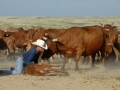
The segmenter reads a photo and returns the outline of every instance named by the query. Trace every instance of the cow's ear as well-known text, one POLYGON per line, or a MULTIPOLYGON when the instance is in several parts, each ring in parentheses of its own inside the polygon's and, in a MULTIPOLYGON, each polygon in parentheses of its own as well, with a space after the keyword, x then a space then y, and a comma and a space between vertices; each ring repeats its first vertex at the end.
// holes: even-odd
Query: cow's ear
POLYGON ((103 27, 103 24, 99 22, 102 27, 103 27))

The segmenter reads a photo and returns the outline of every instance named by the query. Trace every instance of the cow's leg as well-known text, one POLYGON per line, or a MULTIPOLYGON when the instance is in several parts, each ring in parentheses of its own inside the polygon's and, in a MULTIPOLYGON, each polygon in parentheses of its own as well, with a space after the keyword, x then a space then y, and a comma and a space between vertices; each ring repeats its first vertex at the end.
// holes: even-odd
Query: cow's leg
POLYGON ((77 72, 79 70, 79 66, 78 65, 79 59, 84 51, 85 51, 85 48, 83 47, 79 48, 78 48, 75 60, 76 64, 75 69, 77 72))
POLYGON ((49 67, 50 68, 45 68, 45 70, 49 72, 50 71, 59 72, 64 73, 66 71, 63 71, 56 69, 49 67))
POLYGON ((51 73, 46 73, 45 76, 58 76, 56 75, 61 76, 61 75, 64 76, 71 76, 67 73, 64 73, 60 74, 62 73, 53 72, 51 73))
POLYGON ((95 59, 97 62, 97 64, 100 63, 101 59, 101 52, 100 51, 96 53, 95 59))
POLYGON ((51 75, 49 74, 53 75, 52 74, 54 75, 56 72, 56 76, 59 72, 62 73, 64 74, 62 75, 69 76, 68 72, 57 69, 55 69, 50 67, 48 68, 43 69, 45 70, 46 73, 47 71, 46 75, 51 75), (54 72, 51 72, 52 71, 54 72))
POLYGON ((10 60, 11 59, 15 59, 15 49, 13 48, 9 48, 10 55, 9 53, 10 60))
POLYGON ((118 60, 118 55, 120 55, 119 51, 114 47, 113 48, 113 49, 115 53, 116 57, 115 62, 119 61, 118 60))
POLYGON ((89 60, 89 64, 92 64, 92 56, 90 55, 88 56, 89 60))
POLYGON ((83 65, 84 63, 84 61, 85 57, 83 56, 79 57, 82 59, 80 59, 82 63, 83 65))
POLYGON ((95 55, 92 55, 92 63, 91 67, 94 68, 95 66, 95 55))
POLYGON ((54 64, 50 64, 51 67, 60 67, 61 65, 54 64))
POLYGON ((51 68, 54 69, 52 71, 58 72, 66 74, 68 74, 68 72, 56 69, 51 68))
POLYGON ((7 59, 10 59, 11 57, 11 55, 9 54, 11 54, 9 49, 6 49, 8 54, 7 55, 7 59))
POLYGON ((63 67, 62 65, 61 70, 65 70, 66 62, 67 64, 68 58, 66 56, 63 61, 63 67))
POLYGON ((9 53, 9 49, 6 49, 6 52, 7 56, 8 56, 10 52, 9 53))
POLYGON ((102 63, 104 67, 106 55, 106 52, 103 51, 105 50, 101 51, 102 63))
POLYGON ((62 61, 62 54, 58 53, 56 53, 58 58, 62 61))
POLYGON ((75 69, 77 72, 79 70, 79 66, 78 65, 79 59, 75 59, 76 64, 75 69))
POLYGON ((86 64, 91 64, 92 62, 92 56, 90 55, 86 57, 83 56, 81 57, 83 57, 82 64, 84 64, 86 62, 86 64), (85 58, 86 58, 88 59, 86 60, 85 58))

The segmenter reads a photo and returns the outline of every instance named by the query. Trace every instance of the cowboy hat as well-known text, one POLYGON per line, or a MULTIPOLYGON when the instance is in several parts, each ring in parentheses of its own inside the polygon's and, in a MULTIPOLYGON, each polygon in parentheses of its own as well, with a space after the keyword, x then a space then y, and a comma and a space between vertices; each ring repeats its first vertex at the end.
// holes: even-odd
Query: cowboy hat
POLYGON ((36 42, 32 42, 32 44, 39 46, 47 50, 48 48, 47 44, 45 43, 46 42, 40 39, 39 38, 36 42))

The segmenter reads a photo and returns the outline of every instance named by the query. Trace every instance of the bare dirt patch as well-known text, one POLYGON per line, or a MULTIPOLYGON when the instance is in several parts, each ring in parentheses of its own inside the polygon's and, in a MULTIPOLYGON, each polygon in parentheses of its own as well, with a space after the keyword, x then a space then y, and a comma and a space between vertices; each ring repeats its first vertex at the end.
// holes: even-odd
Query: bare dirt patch
MULTIPOLYGON (((116 64, 108 64, 112 66, 110 66, 106 67, 106 68, 101 65, 103 64, 98 64, 97 63, 96 68, 92 69, 90 64, 79 64, 80 70, 81 71, 76 71, 74 70, 75 66, 75 63, 73 59, 72 61, 67 63, 66 67, 66 71, 68 71, 70 75, 71 76, 34 76, 22 74, 18 75, 1 75, 0 78, 0 90, 36 90, 41 90, 39 89, 46 90, 54 90, 52 89, 59 90, 119 90, 120 88, 120 67, 119 62, 116 64)), ((16 66, 16 60, 8 60, 4 58, 2 59, 1 57, 0 64, 0 68, 4 69, 8 69, 12 66, 16 66)), ((53 64, 62 64, 62 60, 56 57, 53 61, 50 62, 53 64)))

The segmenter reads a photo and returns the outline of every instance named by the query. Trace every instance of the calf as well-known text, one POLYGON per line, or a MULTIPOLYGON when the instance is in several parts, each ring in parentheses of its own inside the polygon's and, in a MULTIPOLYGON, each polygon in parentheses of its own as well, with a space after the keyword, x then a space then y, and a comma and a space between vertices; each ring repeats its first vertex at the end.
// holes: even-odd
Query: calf
POLYGON ((67 72, 56 69, 52 68, 54 67, 58 67, 60 65, 53 65, 40 63, 39 64, 35 64, 26 66, 25 69, 25 73, 29 75, 40 76, 56 76, 60 73, 63 75, 69 75, 67 72))

